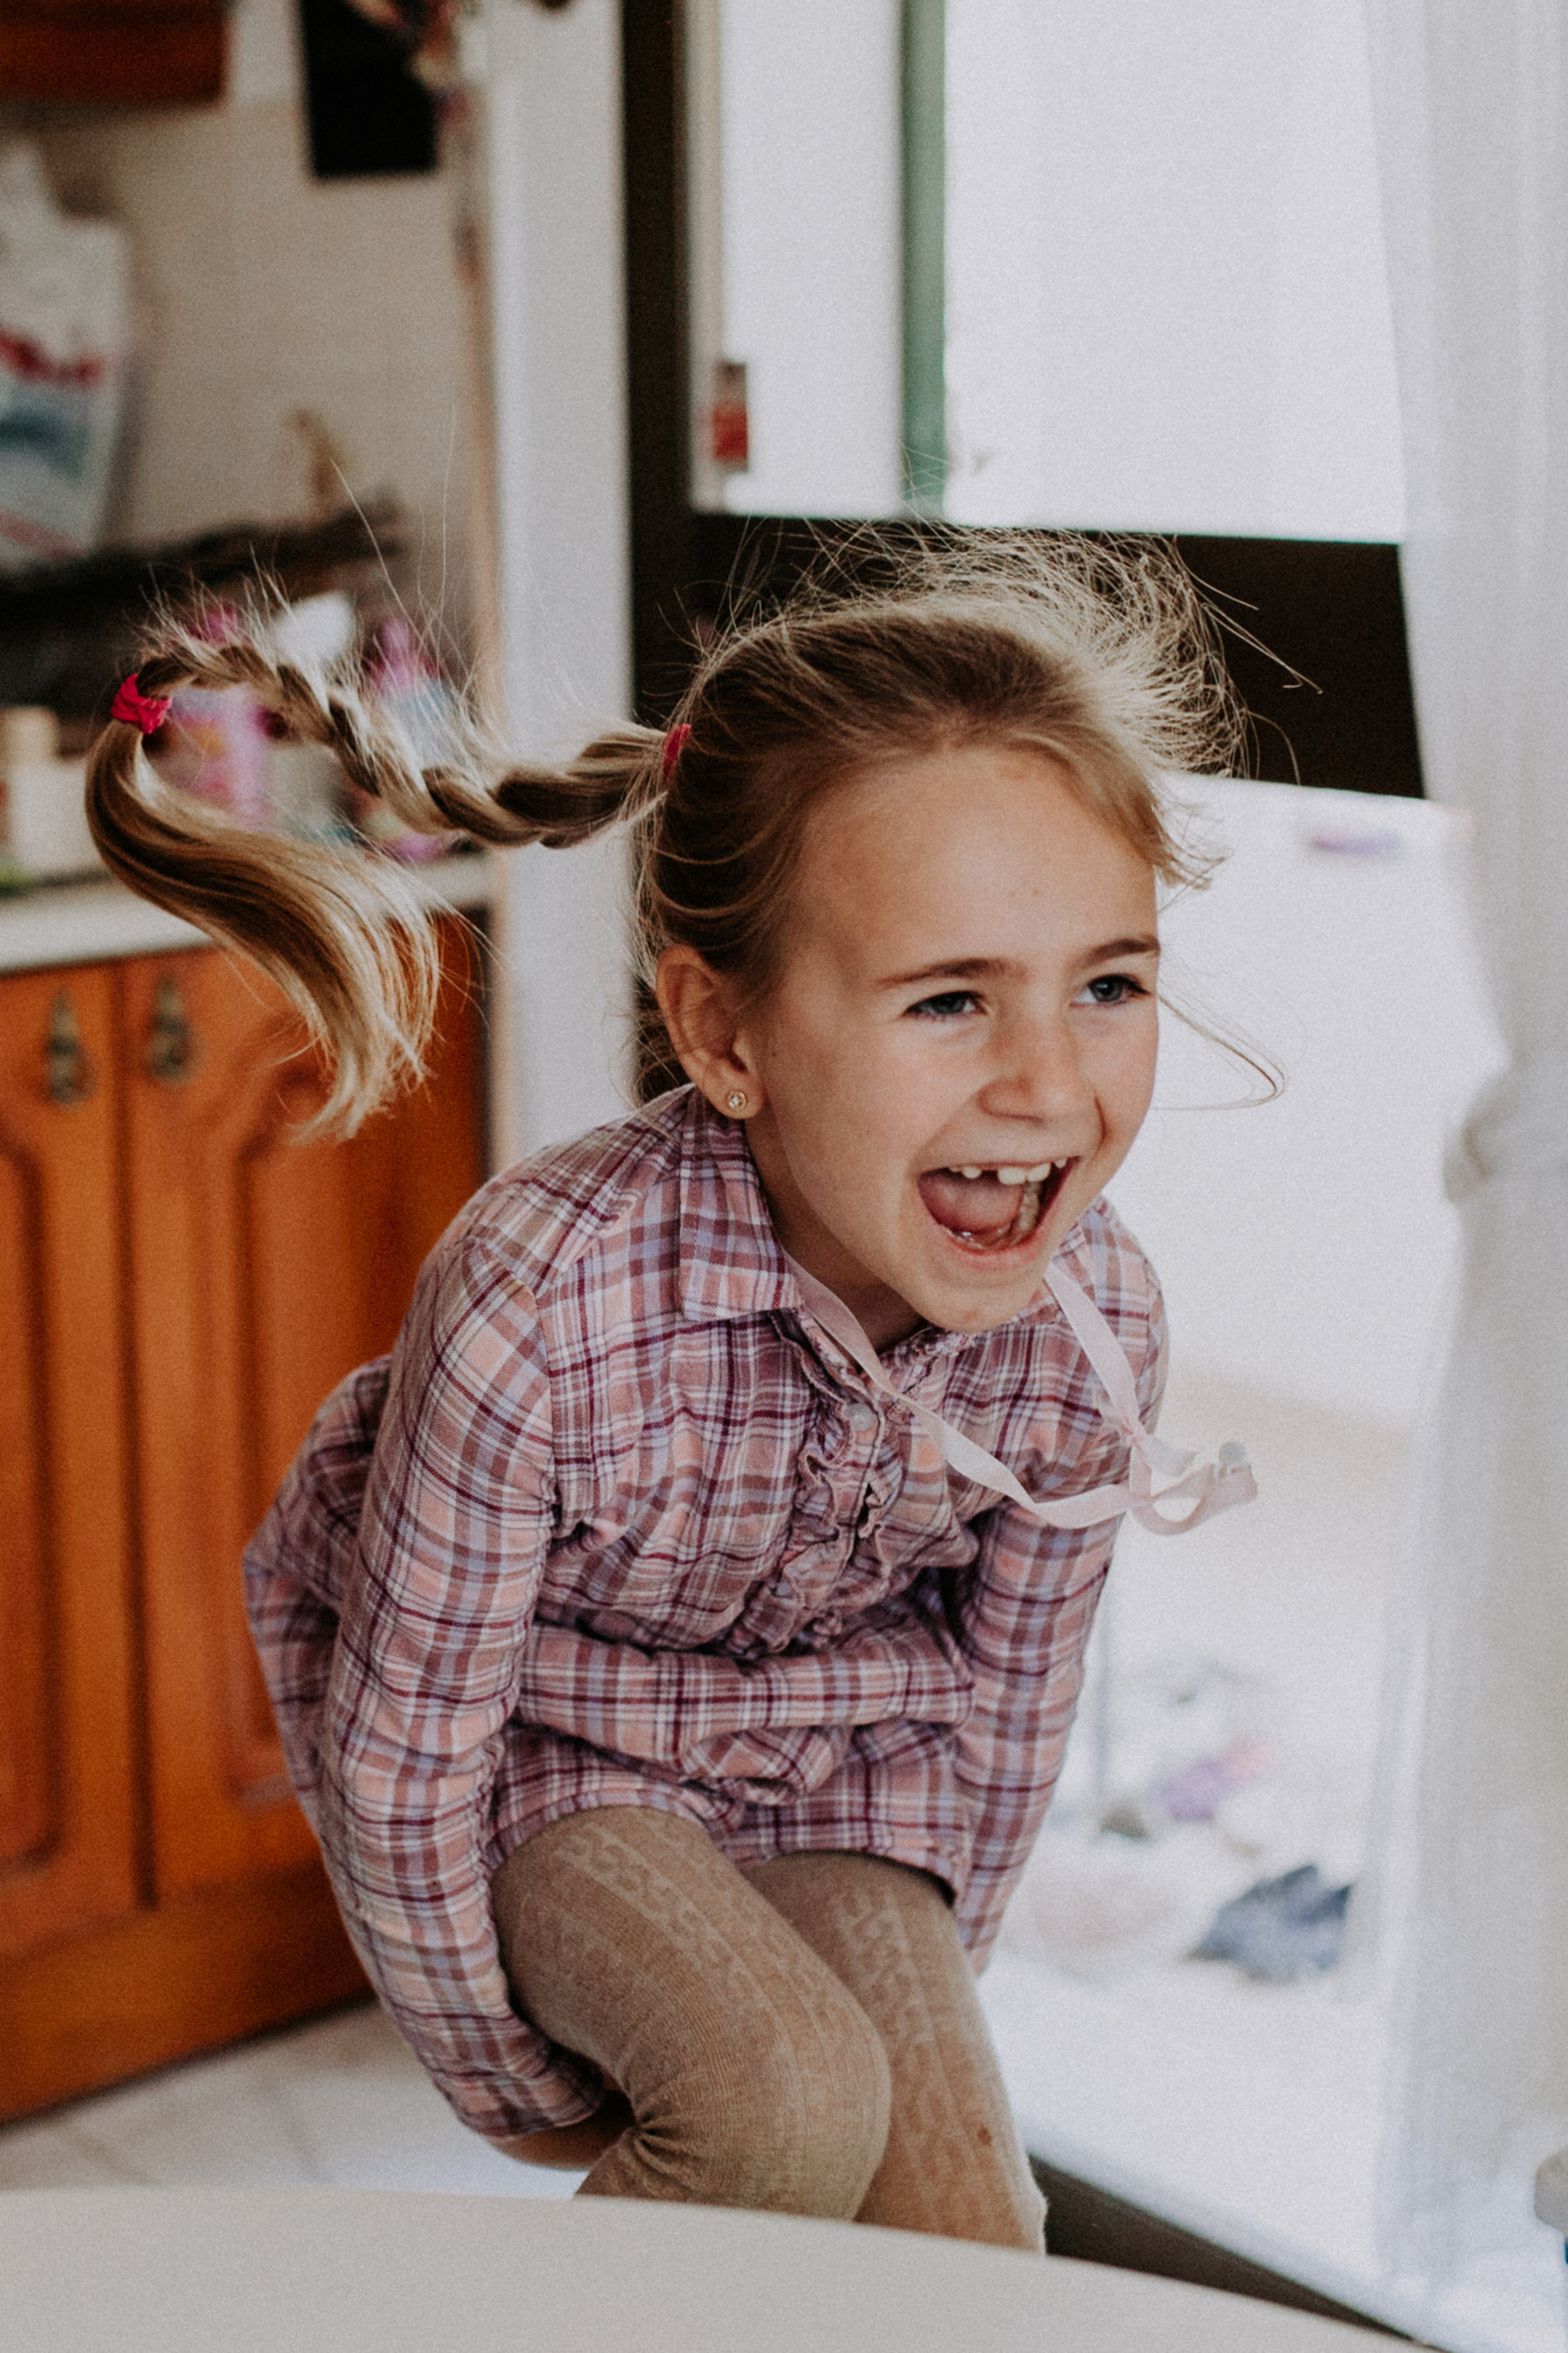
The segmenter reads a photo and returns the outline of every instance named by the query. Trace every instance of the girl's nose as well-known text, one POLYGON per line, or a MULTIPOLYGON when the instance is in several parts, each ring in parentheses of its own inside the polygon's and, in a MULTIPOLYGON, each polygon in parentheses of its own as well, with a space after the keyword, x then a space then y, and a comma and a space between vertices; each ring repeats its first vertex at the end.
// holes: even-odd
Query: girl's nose
POLYGON ((1093 1093, 1084 1071, 1078 1041, 1068 1023, 1022 1023, 1005 1039, 997 1068, 980 1092, 980 1107, 996 1116, 1025 1117, 1054 1124, 1073 1120, 1093 1106, 1093 1093))

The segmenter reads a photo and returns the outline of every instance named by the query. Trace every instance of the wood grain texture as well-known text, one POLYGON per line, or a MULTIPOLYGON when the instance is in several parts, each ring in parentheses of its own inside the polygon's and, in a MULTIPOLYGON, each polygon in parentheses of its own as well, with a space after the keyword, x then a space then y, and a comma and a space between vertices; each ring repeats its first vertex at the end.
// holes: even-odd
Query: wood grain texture
POLYGON ((351 1998, 364 1988, 283 1767, 243 1612, 240 1554, 320 1401, 344 1371, 391 1345, 423 1256, 483 1175, 479 972, 465 925, 443 927, 447 978, 430 1082, 349 1145, 299 1145, 292 1129, 320 1099, 321 1078, 278 992, 223 955, 202 952, 0 980, 0 1639, 7 1684, 0 1714, 0 2116, 19 2115, 351 1998), (78 1101, 52 1101, 47 1082, 50 1023, 65 1040, 78 1101))
POLYGON ((223 0, 0 0, 0 98, 139 104, 211 102, 222 96, 226 61, 223 0))
POLYGON ((243 1613, 241 1553, 326 1393, 353 1366, 391 1346, 423 1258, 479 1178, 478 1008, 458 927, 446 939, 452 976, 442 1009, 443 1038, 427 1086, 345 1145, 299 1143, 295 1131, 321 1100, 321 1076, 281 997, 253 973, 216 952, 139 961, 121 971, 121 1055, 127 1075, 128 1203, 156 1884, 161 1898, 285 1867, 313 1852, 309 1831, 292 1799, 243 1613), (194 1039, 194 1064, 182 1083, 159 1080, 148 1064, 161 991, 176 990, 194 1039))
POLYGON ((0 1127, 0 1364, 7 1369, 0 1398, 0 1525, 5 1531, 5 1575, 0 1579, 0 1653, 7 1662, 6 1704, 0 1715, 0 1869, 43 1853, 58 1834, 59 1785, 49 1651, 56 1632, 47 1525, 47 1412, 39 1187, 34 1161, 0 1127))
POLYGON ((344 1935, 319 1862, 142 1911, 97 1935, 0 1961, 0 2120, 9 2119, 363 1995, 366 1984, 344 1935))
POLYGON ((0 1617, 5 1689, 0 1710, 0 1955, 115 1918, 137 1903, 139 1825, 121 1255, 115 1208, 116 1094, 110 984, 102 970, 16 976, 0 982, 0 1617), (84 1056, 85 1099, 65 1105, 49 1099, 46 1057, 52 1014, 61 999, 84 1056))

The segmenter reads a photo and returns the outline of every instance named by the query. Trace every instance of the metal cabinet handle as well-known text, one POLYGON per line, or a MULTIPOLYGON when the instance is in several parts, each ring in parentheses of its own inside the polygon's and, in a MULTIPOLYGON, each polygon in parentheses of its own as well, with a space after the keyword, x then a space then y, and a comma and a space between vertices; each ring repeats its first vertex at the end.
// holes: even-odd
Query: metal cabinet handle
POLYGON ((154 1082, 166 1086, 180 1086, 191 1081, 199 1061, 199 1040, 190 1020, 185 1003, 177 982, 169 975, 159 979, 154 997, 152 1024, 145 1054, 145 1069, 154 1082))
POLYGON ((87 1101, 96 1089, 96 1074, 82 1039, 77 1014, 69 995, 62 990, 53 1000, 46 1037, 44 1057, 45 1089, 50 1101, 61 1107, 74 1107, 87 1101))

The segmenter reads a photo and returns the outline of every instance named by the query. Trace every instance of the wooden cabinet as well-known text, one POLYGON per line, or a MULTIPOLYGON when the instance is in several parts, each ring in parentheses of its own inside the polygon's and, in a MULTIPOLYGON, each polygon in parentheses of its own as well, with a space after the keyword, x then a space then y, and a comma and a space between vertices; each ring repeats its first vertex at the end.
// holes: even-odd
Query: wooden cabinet
POLYGON ((0 1724, 0 2116, 14 2115, 344 1998, 363 1982, 337 1921, 308 1828, 291 1797, 242 1611, 239 1556, 321 1398, 344 1371, 391 1344, 422 1258, 481 1176, 479 979, 467 934, 450 926, 440 1045, 427 1085, 348 1145, 297 1144, 292 1132, 320 1097, 320 1075, 281 997, 250 971, 209 950, 0 979, 0 1620, 8 1672, 0 1724))
POLYGON ((99 1929, 132 1912, 140 1896, 134 1661, 123 1325, 123 1267, 113 1210, 117 1144, 113 987, 105 970, 80 974, 64 997, 54 976, 26 976, 4 985, 0 1025, 0 1613, 5 1665, 0 1728, 0 1965, 37 1946, 99 1929), (46 1080, 61 1094, 82 1093, 68 1109, 50 1102, 46 1080))
POLYGON ((223 91, 225 64, 224 0, 0 0, 0 98, 153 105, 216 100, 223 91))

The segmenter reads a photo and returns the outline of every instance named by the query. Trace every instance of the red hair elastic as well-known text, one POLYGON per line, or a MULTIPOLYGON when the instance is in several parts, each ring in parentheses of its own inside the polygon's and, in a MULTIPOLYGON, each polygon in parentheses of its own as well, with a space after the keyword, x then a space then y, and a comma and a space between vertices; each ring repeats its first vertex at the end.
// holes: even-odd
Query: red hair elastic
POLYGON ((163 724, 171 706, 171 699, 148 697, 142 692, 136 673, 132 673, 124 680, 117 691, 110 710, 110 720, 134 725, 144 735, 151 734, 163 724))
POLYGON ((681 723, 671 728, 665 736, 662 757, 662 781, 668 784, 681 753, 692 732, 689 723, 681 723))

